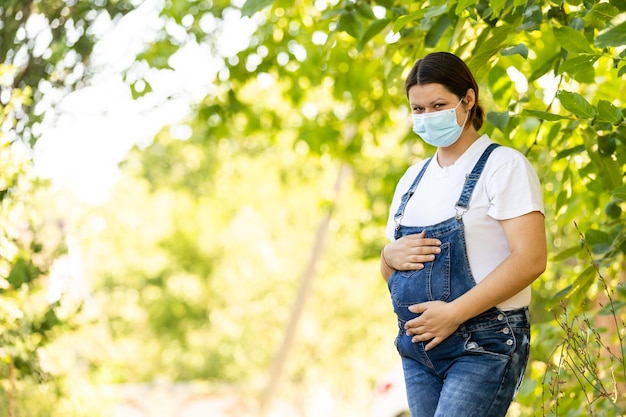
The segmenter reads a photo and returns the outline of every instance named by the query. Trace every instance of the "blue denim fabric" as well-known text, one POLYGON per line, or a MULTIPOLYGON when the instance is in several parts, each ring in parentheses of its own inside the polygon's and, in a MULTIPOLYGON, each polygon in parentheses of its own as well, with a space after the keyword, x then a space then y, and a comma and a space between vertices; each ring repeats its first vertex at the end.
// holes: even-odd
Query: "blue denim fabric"
MULTIPOLYGON (((441 251, 432 262, 425 263, 422 270, 394 271, 388 282, 395 311, 399 319, 407 321, 418 316, 406 309, 411 305, 428 301, 451 301, 457 298, 476 285, 473 277, 470 272, 469 262, 465 249, 465 235, 462 219, 452 218, 432 226, 426 227, 426 237, 439 239, 441 243, 440 247, 441 251)), ((425 228, 401 226, 399 233, 403 236, 415 233, 419 233, 425 228)))
POLYGON ((424 351, 427 342, 413 343, 401 328, 396 341, 396 345, 402 359, 409 407, 412 417, 504 417, 521 382, 529 358, 530 330, 527 308, 504 312, 493 309, 461 325, 458 330, 432 350, 424 351))
POLYGON ((426 230, 426 237, 440 239, 441 251, 432 262, 426 263, 424 269, 411 271, 394 271, 388 282, 393 306, 398 319, 399 332, 395 342, 402 359, 411 417, 501 417, 505 415, 523 376, 529 354, 530 328, 527 308, 506 312, 493 308, 461 325, 455 332, 435 348, 425 352, 426 342, 412 343, 412 337, 405 334, 404 323, 418 316, 407 309, 411 305, 427 301, 453 301, 477 284, 472 275, 467 256, 462 215, 468 208, 472 193, 490 154, 498 145, 492 144, 485 151, 467 178, 456 206, 457 216, 434 225, 422 227, 412 227, 400 225, 407 202, 415 192, 430 160, 426 163, 405 195, 395 216, 396 224, 396 238, 426 230))

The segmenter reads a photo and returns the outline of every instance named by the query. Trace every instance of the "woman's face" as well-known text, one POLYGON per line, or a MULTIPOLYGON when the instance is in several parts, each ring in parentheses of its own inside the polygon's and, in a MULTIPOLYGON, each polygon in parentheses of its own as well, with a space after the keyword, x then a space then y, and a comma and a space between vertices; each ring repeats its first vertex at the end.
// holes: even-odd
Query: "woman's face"
MULTIPOLYGON (((420 85, 414 85, 408 89, 408 97, 411 109, 413 114, 421 114, 456 108, 462 98, 451 92, 441 84, 433 83, 420 85)), ((467 116, 467 112, 471 107, 464 104, 458 107, 456 112, 457 118, 457 123, 462 126, 467 116)))

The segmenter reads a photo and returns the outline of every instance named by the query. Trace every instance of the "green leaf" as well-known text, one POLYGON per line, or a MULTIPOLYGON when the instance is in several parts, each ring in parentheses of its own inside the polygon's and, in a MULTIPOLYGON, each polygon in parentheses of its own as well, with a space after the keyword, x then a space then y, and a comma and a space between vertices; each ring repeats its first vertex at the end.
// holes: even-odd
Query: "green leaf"
POLYGON ((579 154, 585 151, 586 147, 583 145, 577 145, 577 146, 563 150, 558 153, 555 158, 557 160, 562 159, 568 157, 572 155, 579 154))
POLYGON ((426 35, 425 40, 425 46, 430 48, 434 48, 445 33, 451 26, 451 19, 447 14, 443 14, 445 15, 440 16, 435 23, 430 29, 426 35))
POLYGON ((583 96, 578 93, 570 92, 562 90, 557 91, 557 97, 561 103, 563 107, 571 113, 577 116, 589 119, 592 119, 595 115, 595 109, 583 96))
POLYGON ((598 167, 598 173, 605 191, 609 191, 613 190, 622 184, 622 172, 621 167, 615 160, 610 157, 603 156, 596 152, 589 152, 589 155, 592 160, 598 167))
POLYGON ((599 33, 595 40, 595 45, 601 48, 608 47, 618 47, 626 44, 626 20, 616 26, 611 26, 604 30, 599 33))
POLYGON ((493 0, 489 2, 489 6, 491 7, 492 11, 494 17, 499 17, 506 3, 506 0, 493 0))
POLYGON ((593 49, 590 47, 589 42, 582 33, 570 27, 564 26, 566 27, 556 27, 552 30, 557 41, 562 48, 570 52, 583 52, 594 53, 593 49))
POLYGON ((589 265, 578 275, 570 285, 568 285, 553 296, 551 300, 559 300, 567 298, 571 302, 580 302, 579 298, 584 298, 589 287, 594 281, 596 270, 593 265, 589 265))
POLYGON ((603 231, 594 229, 589 229, 585 234, 585 242, 591 249, 593 253, 598 254, 606 253, 610 249, 613 240, 609 234, 603 231))
POLYGON ((428 19, 432 19, 433 18, 441 15, 447 13, 448 9, 448 6, 444 4, 439 6, 429 7, 425 10, 424 17, 424 18, 428 19))
POLYGON ((492 30, 491 37, 476 46, 471 57, 466 63, 475 75, 476 80, 480 83, 488 73, 491 67, 489 63, 493 57, 497 55, 500 51, 509 34, 514 31, 514 27, 502 26, 492 30))
POLYGON ((615 152, 616 148, 616 142, 615 137, 613 134, 598 136, 598 151, 601 155, 606 156, 610 156, 615 152))
POLYGON ((490 91, 495 102, 497 102, 500 106, 505 107, 510 103, 512 92, 515 91, 513 83, 511 79, 506 72, 506 70, 500 66, 495 66, 489 73, 487 79, 490 91))
POLYGON ((597 29, 603 29, 607 24, 608 21, 609 23, 620 11, 615 7, 607 3, 600 3, 594 5, 588 14, 587 14, 584 19, 586 27, 591 27, 597 29))
POLYGON ((558 136, 561 130, 561 125, 558 123, 554 123, 556 124, 553 124, 549 131, 547 135, 545 135, 546 140, 548 147, 551 147, 554 142, 554 141, 558 136))
POLYGON ((599 55, 591 55, 583 54, 567 60, 560 65, 558 73, 567 73, 573 75, 580 72, 589 71, 594 72, 593 65, 601 56, 599 55))
POLYGON ((619 310, 620 310, 625 307, 626 307, 626 302, 619 300, 613 300, 612 304, 607 302, 602 309, 599 310, 598 314, 602 316, 610 316, 615 314, 619 314, 619 310))
POLYGON ((242 8, 242 17, 250 17, 252 16, 266 7, 271 5, 273 2, 273 0, 246 0, 242 8))
POLYGON ((551 121, 568 120, 572 119, 569 117, 556 114, 543 111, 534 110, 530 110, 524 109, 522 113, 542 120, 551 121))
POLYGON ((425 11, 424 9, 420 9, 416 11, 407 15, 403 15, 398 18, 394 23, 393 28, 393 32, 397 33, 403 28, 410 22, 421 19, 424 15, 425 11))
MULTIPOLYGON (((529 32, 539 30, 541 25, 543 21, 543 14, 540 7, 528 7, 523 14, 523 20, 522 24, 517 28, 520 30, 529 32)), ((514 5, 515 8, 520 5, 514 5)))
POLYGON ((576 278, 573 285, 573 290, 569 298, 572 303, 579 304, 587 297, 587 292, 589 288, 593 283, 596 277, 597 271, 593 265, 590 265, 582 271, 576 278))
POLYGON ((13 265, 9 274, 7 280, 13 288, 19 288, 25 283, 29 281, 28 275, 28 267, 26 261, 22 258, 18 258, 13 265))
POLYGON ((553 68, 554 68, 557 62, 560 62, 561 58, 561 53, 556 53, 551 56, 543 56, 537 64, 538 66, 534 68, 530 75, 528 77, 529 82, 534 81, 538 79, 543 76, 553 68))
MULTIPOLYGON (((459 0, 459 1, 455 9, 455 14, 460 17, 467 7, 474 5, 476 2, 476 0, 459 0)), ((495 1, 493 0, 490 2, 492 3, 495 1)), ((501 1, 503 0, 498 0, 501 1)))
POLYGON ((55 311, 54 304, 48 308, 48 309, 42 318, 40 323, 35 323, 33 330, 34 332, 43 334, 64 323, 59 319, 59 318, 55 311))
POLYGON ((363 16, 367 18, 372 20, 376 19, 376 17, 370 5, 366 2, 357 2, 355 6, 356 6, 357 11, 363 16))
POLYGON ((614 125, 618 125, 624 118, 622 111, 610 102, 606 100, 599 100, 597 107, 597 120, 604 121, 608 122, 614 125))
POLYGON ((621 188, 614 189, 612 193, 612 196, 617 199, 621 201, 626 201, 626 187, 619 187, 621 188))
POLYGON ((494 126, 500 130, 504 132, 508 123, 510 117, 508 112, 488 112, 486 116, 488 121, 494 126))
POLYGON ((583 247, 583 246, 579 244, 574 246, 573 246, 566 249, 560 252, 551 258, 551 262, 561 262, 573 256, 582 251, 583 247))
POLYGON ((604 210, 605 214, 611 219, 618 219, 621 217, 622 213, 622 209, 619 201, 615 200, 611 200, 605 205, 604 210))
POLYGON ((574 287, 572 286, 574 285, 569 285, 567 286, 555 294, 552 298, 552 300, 560 300, 564 298, 571 293, 574 287))
POLYGON ((358 49, 362 50, 369 41, 387 27, 390 22, 390 19, 382 19, 380 20, 376 20, 368 26, 363 35, 359 41, 358 49))
POLYGON ((611 191, 621 186, 622 184, 622 172, 621 165, 615 160, 609 156, 605 156, 601 155, 600 150, 596 150, 598 142, 598 134, 593 128, 585 128, 581 133, 586 145, 588 155, 597 168, 597 175, 599 178, 604 191, 611 191))
POLYGON ((557 212, 563 207, 565 206, 569 199, 568 191, 562 190, 558 193, 555 204, 555 208, 557 212))
POLYGON ((338 24, 337 29, 340 31, 344 31, 356 39, 361 39, 362 25, 360 21, 354 13, 344 13, 341 17, 338 24))
POLYGON ((500 51, 500 54, 504 56, 516 55, 516 54, 520 55, 526 59, 528 58, 528 47, 523 44, 519 44, 512 47, 500 51))

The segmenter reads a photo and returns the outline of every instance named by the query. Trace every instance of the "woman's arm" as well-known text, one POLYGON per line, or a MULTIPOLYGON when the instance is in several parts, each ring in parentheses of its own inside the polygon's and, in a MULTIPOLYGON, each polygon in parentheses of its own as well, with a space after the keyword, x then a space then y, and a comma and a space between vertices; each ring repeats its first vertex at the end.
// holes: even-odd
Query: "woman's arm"
POLYGON ((522 216, 501 221, 511 254, 483 280, 469 291, 450 303, 436 301, 417 304, 409 308, 412 312, 421 313, 419 317, 408 322, 406 327, 408 335, 414 335, 413 342, 430 340, 426 348, 433 348, 455 331, 459 325, 468 320, 510 298, 529 285, 545 271, 547 260, 547 252, 544 217, 540 212, 535 211, 522 216))
POLYGON ((425 230, 419 234, 407 235, 384 246, 381 252, 381 263, 380 261, 381 274, 386 282, 395 270, 418 270, 424 267, 423 263, 434 260, 435 254, 440 253, 440 247, 441 242, 437 239, 429 238, 425 238, 425 230))

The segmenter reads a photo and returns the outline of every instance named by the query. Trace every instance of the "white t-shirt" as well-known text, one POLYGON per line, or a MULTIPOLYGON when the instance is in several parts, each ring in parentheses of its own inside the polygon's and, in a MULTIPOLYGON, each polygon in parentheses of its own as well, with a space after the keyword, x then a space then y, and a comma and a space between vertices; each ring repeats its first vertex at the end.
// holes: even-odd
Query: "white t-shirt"
MULTIPOLYGON (((481 281, 503 261, 510 253, 504 231, 499 221, 517 217, 535 211, 544 212, 541 187, 536 173, 525 156, 512 148, 500 146, 492 152, 478 181, 471 198, 468 211, 463 214, 467 251, 471 271, 477 283, 481 281)), ((427 168, 413 196, 409 199, 401 224, 407 226, 426 226, 435 224, 455 216, 456 212, 455 206, 460 196, 465 180, 466 174, 470 173, 483 152, 492 142, 487 135, 483 135, 464 152, 453 165, 441 168, 435 155, 427 168)), ((390 210, 386 234, 393 241, 395 227, 394 216, 399 206, 401 198, 412 184, 426 160, 424 160, 408 168, 406 172, 397 185, 390 210)), ((531 295, 530 286, 497 307, 507 310, 525 307, 530 303, 531 295)))

